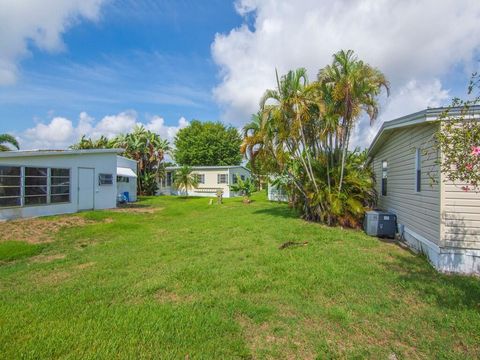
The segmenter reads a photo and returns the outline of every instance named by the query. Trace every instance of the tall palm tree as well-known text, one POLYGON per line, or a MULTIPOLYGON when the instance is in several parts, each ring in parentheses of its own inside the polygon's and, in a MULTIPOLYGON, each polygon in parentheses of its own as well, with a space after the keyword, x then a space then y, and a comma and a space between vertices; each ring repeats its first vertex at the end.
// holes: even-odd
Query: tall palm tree
POLYGON ((379 107, 377 98, 383 87, 389 96, 389 84, 386 78, 382 72, 357 58, 352 50, 345 51, 341 50, 333 56, 333 63, 320 70, 318 74, 318 81, 320 85, 324 87, 326 93, 330 92, 334 113, 341 117, 340 126, 342 132, 336 145, 336 150, 340 149, 341 157, 341 173, 339 183, 339 191, 341 191, 343 182, 345 163, 351 132, 356 122, 361 117, 362 113, 366 113, 370 119, 371 123, 375 121, 378 115, 379 107))
POLYGON ((8 145, 12 146, 18 150, 20 147, 18 142, 16 138, 9 134, 0 134, 0 151, 5 152, 3 151, 8 151, 12 150, 8 145))
POLYGON ((196 188, 198 185, 198 179, 196 175, 192 173, 191 167, 187 166, 182 166, 180 169, 176 170, 174 177, 174 183, 175 187, 181 191, 184 190, 187 197, 189 188, 196 188))

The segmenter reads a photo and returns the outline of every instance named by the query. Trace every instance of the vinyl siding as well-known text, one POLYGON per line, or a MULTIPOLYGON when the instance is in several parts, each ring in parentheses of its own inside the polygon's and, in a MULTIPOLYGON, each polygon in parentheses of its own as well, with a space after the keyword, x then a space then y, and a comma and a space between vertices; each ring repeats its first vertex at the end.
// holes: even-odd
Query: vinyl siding
POLYGON ((385 210, 393 211, 398 216, 398 222, 419 235, 436 244, 440 244, 440 229, 441 225, 440 206, 440 185, 438 181, 438 166, 436 162, 438 154, 434 147, 433 135, 438 127, 434 124, 426 124, 417 126, 394 130, 373 159, 373 164, 376 180, 376 188, 378 195, 378 207, 385 210), (422 153, 421 166, 421 192, 416 192, 415 172, 416 148, 420 148, 422 153), (387 196, 383 196, 381 191, 382 175, 382 161, 387 161, 388 165, 387 190, 387 196), (436 184, 431 181, 432 177, 437 180, 436 184))
POLYGON ((455 185, 450 182, 445 182, 443 188, 443 207, 442 211, 443 233, 443 240, 444 246, 459 248, 480 249, 480 194, 472 191, 467 192, 461 189, 461 185, 455 185))

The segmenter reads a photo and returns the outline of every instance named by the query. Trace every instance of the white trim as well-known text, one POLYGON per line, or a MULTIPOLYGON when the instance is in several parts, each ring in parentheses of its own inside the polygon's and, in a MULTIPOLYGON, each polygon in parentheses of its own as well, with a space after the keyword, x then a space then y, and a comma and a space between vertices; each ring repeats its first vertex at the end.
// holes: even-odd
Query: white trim
POLYGON ((129 168, 121 167, 117 167, 117 176, 120 176, 137 178, 137 176, 133 170, 129 168))
POLYGON ((440 247, 429 240, 421 236, 408 228, 404 227, 404 235, 407 234, 404 238, 410 248, 416 251, 424 253, 434 268, 441 272, 450 273, 473 274, 480 275, 480 250, 476 249, 444 248, 440 247), (416 240, 419 244, 414 244, 416 240))
POLYGON ((413 237, 420 242, 426 245, 434 250, 439 253, 440 252, 440 248, 438 245, 431 241, 427 239, 422 236, 411 230, 405 226, 404 227, 404 232, 407 233, 413 237))
POLYGON ((0 158, 28 157, 41 156, 56 156, 71 155, 94 154, 115 153, 119 154, 124 152, 124 149, 87 149, 83 150, 22 150, 12 151, 0 152, 0 158))

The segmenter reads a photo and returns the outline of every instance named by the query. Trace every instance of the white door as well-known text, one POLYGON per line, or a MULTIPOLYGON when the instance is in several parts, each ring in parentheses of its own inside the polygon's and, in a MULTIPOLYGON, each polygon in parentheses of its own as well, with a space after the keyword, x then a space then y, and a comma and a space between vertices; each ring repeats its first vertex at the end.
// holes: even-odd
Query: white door
POLYGON ((78 168, 78 210, 89 210, 94 209, 94 192, 95 182, 94 173, 94 169, 90 168, 78 168))

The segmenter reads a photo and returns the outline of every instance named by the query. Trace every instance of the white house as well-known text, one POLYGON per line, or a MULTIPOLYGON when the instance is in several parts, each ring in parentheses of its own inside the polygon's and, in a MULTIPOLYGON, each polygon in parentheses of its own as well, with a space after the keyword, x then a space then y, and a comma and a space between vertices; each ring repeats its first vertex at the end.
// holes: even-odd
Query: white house
MULTIPOLYGON (((245 166, 193 166, 192 169, 192 173, 197 175, 198 181, 198 187, 194 189, 189 189, 189 195, 196 196, 200 196, 215 197, 218 190, 223 190, 223 197, 227 198, 236 196, 238 195, 230 190, 230 185, 236 183, 238 178, 244 180, 251 177, 251 172, 245 166)), ((173 185, 175 171, 180 167, 167 167, 165 177, 159 183, 159 194, 177 195, 178 191, 173 185)))
POLYGON ((134 160, 126 158, 122 156, 117 156, 117 171, 116 175, 117 187, 117 194, 121 196, 128 194, 128 198, 131 203, 137 201, 137 162, 134 160))
MULTIPOLYGON (((438 270, 447 272, 480 273, 480 193, 462 191, 463 184, 454 184, 446 181, 444 174, 440 170, 438 164, 443 155, 434 146, 435 134, 441 125, 439 117, 444 110, 443 108, 425 110, 384 123, 369 148, 369 160, 372 164, 377 181, 376 188, 378 195, 378 208, 394 212, 398 218, 399 231, 406 242, 413 248, 424 252, 438 270)), ((480 118, 480 108, 476 108, 474 116, 480 118)), ((458 114, 458 109, 449 114, 458 114)))
MULTIPOLYGON (((125 160, 117 160, 117 156, 123 150, 117 149, 94 149, 90 150, 58 150, 16 151, 0 152, 0 220, 28 217, 33 217, 77 212, 83 210, 115 208, 117 196, 117 161, 121 164, 122 168, 127 166, 125 160)), ((134 193, 133 188, 128 189, 134 193)), ((136 175, 129 172, 130 176, 136 175)))

